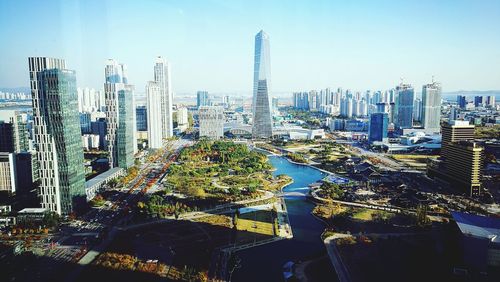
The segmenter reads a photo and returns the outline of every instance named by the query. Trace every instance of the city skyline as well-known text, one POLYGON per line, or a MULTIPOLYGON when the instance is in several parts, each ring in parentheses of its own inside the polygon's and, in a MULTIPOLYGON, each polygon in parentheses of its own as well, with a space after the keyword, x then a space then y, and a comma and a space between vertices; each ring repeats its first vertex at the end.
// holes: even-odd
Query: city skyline
POLYGON ((131 78, 139 89, 144 89, 152 74, 149 66, 150 58, 163 54, 172 65, 173 93, 194 93, 200 89, 216 92, 251 93, 252 83, 248 76, 252 73, 251 53, 252 37, 256 30, 265 29, 273 38, 273 89, 276 93, 338 86, 357 90, 393 88, 402 76, 407 83, 417 86, 426 84, 433 75, 444 85, 443 91, 500 89, 499 75, 500 41, 495 34, 500 33, 500 3, 485 1, 479 5, 464 1, 453 1, 453 5, 444 1, 420 4, 385 1, 381 3, 345 4, 319 2, 309 3, 298 1, 284 9, 277 2, 252 5, 248 3, 212 1, 195 5, 191 2, 147 2, 138 8, 127 3, 119 6, 112 2, 74 1, 52 1, 42 7, 31 1, 5 1, 0 4, 0 36, 18 44, 7 44, 0 47, 0 57, 5 64, 0 73, 0 86, 5 87, 27 86, 28 82, 24 75, 26 58, 33 55, 60 57, 71 63, 77 73, 77 85, 99 89, 103 82, 101 65, 109 58, 116 58, 128 65, 131 78), (48 15, 47 20, 36 23, 42 28, 51 26, 54 36, 42 37, 31 28, 35 12, 48 15), (6 28, 10 22, 18 22, 15 34, 6 28), (123 44, 123 38, 147 44, 123 44), (169 35, 151 36, 159 32, 169 35), (85 20, 91 13, 93 21, 85 20), (139 15, 152 14, 146 18, 139 15))

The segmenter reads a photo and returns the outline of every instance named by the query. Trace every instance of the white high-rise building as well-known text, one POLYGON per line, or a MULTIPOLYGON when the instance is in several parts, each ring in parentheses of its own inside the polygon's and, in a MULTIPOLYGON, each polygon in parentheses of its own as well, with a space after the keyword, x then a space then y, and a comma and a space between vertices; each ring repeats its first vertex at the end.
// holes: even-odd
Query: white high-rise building
POLYGON ((151 81, 146 84, 147 108, 148 140, 149 144, 149 148, 157 149, 162 147, 163 143, 162 114, 161 94, 162 94, 160 86, 157 82, 151 81))
POLYGON ((187 108, 183 107, 177 109, 177 122, 179 126, 182 125, 186 125, 189 123, 188 120, 188 112, 187 108))
POLYGON ((441 85, 435 81, 430 84, 423 85, 422 94, 422 124, 426 132, 440 132, 441 102, 441 85))
POLYGON ((173 109, 172 105, 173 101, 173 96, 171 83, 170 76, 170 67, 168 63, 160 56, 156 58, 156 63, 154 67, 154 80, 158 85, 160 89, 161 105, 162 129, 162 138, 168 138, 173 136, 173 119, 172 117, 173 109))
POLYGON ((223 107, 219 106, 201 106, 198 111, 199 125, 199 137, 206 137, 210 139, 218 139, 223 137, 224 131, 224 111, 223 107))

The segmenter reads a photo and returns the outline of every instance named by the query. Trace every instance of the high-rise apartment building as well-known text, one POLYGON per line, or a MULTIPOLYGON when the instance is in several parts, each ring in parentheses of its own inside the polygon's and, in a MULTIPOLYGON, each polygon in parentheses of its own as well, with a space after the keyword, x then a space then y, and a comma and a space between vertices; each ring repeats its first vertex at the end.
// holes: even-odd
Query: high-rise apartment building
POLYGON ((128 83, 126 69, 125 65, 120 64, 113 60, 108 60, 105 69, 105 81, 104 86, 106 109, 106 122, 107 146, 109 153, 109 161, 110 167, 120 167, 127 169, 133 165, 133 158, 136 141, 135 130, 136 126, 135 115, 135 111, 133 99, 133 86, 128 83))
POLYGON ((252 105, 253 109, 253 115, 252 138, 268 138, 272 137, 272 122, 270 98, 269 93, 271 84, 270 77, 270 54, 269 37, 262 29, 255 37, 254 73, 253 97, 253 101, 252 105))
POLYGON ((148 111, 147 110, 148 130, 148 142, 149 148, 156 149, 161 148, 163 143, 162 112, 162 92, 160 84, 153 81, 149 81, 146 86, 147 105, 148 111))
POLYGON ((30 83, 33 103, 34 137, 37 147, 40 187, 39 193, 42 207, 60 214, 68 214, 78 208, 79 204, 85 200, 85 178, 83 166, 83 153, 79 119, 75 72, 66 69, 65 60, 43 57, 30 57, 28 61, 29 65, 30 83))
POLYGON ((198 111, 199 125, 199 137, 206 137, 210 139, 218 139, 223 137, 224 131, 224 111, 223 107, 219 106, 201 106, 198 111))
POLYGON ((423 104, 422 113, 422 124, 426 132, 430 132, 431 133, 440 131, 441 105, 441 87, 440 83, 432 82, 431 84, 427 84, 423 86, 422 91, 422 106, 423 104))
POLYGON ((422 108, 423 104, 421 99, 420 98, 416 98, 414 101, 413 108, 413 120, 419 122, 423 121, 422 120, 422 108))
POLYGON ((208 91, 197 91, 197 108, 201 107, 202 106, 206 106, 210 105, 209 96, 208 91))
POLYGON ((160 93, 161 107, 161 118, 162 134, 162 138, 169 138, 173 136, 173 96, 170 75, 170 65, 166 62, 167 61, 160 56, 158 56, 154 68, 154 80, 158 85, 160 93))
POLYGON ((414 89, 411 85, 407 84, 401 84, 396 87, 395 108, 395 113, 394 120, 395 128, 399 130, 405 129, 412 128, 413 124, 413 111, 414 93, 414 89))

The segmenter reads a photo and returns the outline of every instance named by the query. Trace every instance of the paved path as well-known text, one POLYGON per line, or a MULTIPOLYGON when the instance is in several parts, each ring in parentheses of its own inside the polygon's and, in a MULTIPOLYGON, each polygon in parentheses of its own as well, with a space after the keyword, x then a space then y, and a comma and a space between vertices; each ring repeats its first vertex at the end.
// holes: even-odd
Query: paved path
POLYGON ((351 237, 352 235, 337 233, 333 235, 324 239, 324 243, 331 261, 337 274, 338 278, 340 282, 350 282, 351 278, 348 270, 342 260, 335 242, 336 239, 343 238, 351 237))

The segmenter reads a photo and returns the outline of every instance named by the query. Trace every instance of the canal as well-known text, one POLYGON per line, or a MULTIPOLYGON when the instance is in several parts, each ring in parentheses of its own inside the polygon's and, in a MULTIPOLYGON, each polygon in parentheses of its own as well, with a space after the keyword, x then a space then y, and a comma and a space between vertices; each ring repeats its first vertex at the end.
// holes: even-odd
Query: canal
MULTIPOLYGON (((234 272, 232 281, 284 281, 282 270, 282 266, 289 261, 302 261, 318 257, 326 254, 326 250, 320 238, 321 233, 324 229, 324 224, 310 213, 315 206, 306 197, 292 196, 286 196, 285 201, 287 206, 290 223, 293 231, 294 238, 290 240, 284 240, 269 244, 241 251, 237 253, 242 261, 242 266, 234 272)), ((313 168, 307 166, 290 163, 286 158, 277 156, 270 156, 270 162, 276 169, 273 175, 286 174, 293 178, 293 183, 283 189, 287 192, 299 192, 305 194, 309 191, 303 188, 323 178, 325 174, 313 168)), ((331 266, 327 266, 328 269, 322 269, 319 271, 329 274, 323 281, 336 281, 336 277, 331 266)))

